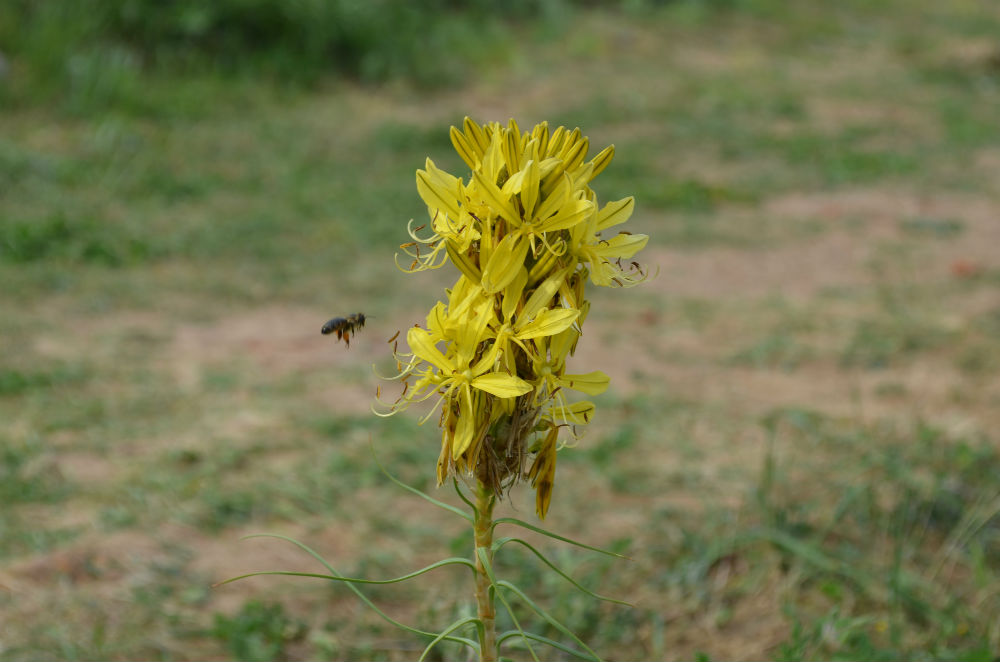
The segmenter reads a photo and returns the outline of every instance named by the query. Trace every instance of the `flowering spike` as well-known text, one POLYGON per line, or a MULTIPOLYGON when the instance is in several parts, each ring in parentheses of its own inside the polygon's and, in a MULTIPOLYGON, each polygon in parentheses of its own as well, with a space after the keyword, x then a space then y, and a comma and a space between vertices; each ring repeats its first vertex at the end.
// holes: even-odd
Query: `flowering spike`
MULTIPOLYGON (((578 429, 591 421, 596 407, 589 401, 569 401, 572 390, 593 396, 607 389, 610 379, 601 371, 567 374, 566 362, 575 349, 591 306, 585 295, 586 281, 601 286, 634 286, 648 275, 639 262, 628 263, 648 242, 648 236, 621 232, 610 238, 600 237, 602 231, 625 223, 634 211, 634 199, 629 197, 600 206, 590 183, 610 164, 615 148, 607 147, 588 161, 589 140, 578 129, 550 128, 544 122, 523 133, 515 122, 478 125, 467 117, 460 128, 451 127, 451 142, 472 174, 462 179, 441 170, 429 159, 416 174, 417 190, 430 212, 430 236, 417 235, 422 228, 407 227, 411 240, 400 248, 414 260, 411 271, 436 268, 450 261, 461 275, 427 316, 426 327, 412 326, 405 335, 411 353, 395 353, 403 389, 388 413, 434 398, 440 406, 441 450, 436 470, 439 484, 454 475, 470 476, 500 497, 513 483, 530 478, 535 490, 538 517, 544 517, 550 506, 561 434, 577 439, 578 429)), ((437 404, 422 419, 438 411, 437 404)))

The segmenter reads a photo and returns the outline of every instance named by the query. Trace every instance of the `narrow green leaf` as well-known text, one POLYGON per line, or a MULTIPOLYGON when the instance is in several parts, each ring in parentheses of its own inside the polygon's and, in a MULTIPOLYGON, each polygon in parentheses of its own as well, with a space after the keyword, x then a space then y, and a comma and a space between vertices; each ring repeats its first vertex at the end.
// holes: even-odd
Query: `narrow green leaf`
MULTIPOLYGON (((575 635, 564 625, 535 603, 516 586, 505 580, 501 580, 495 584, 499 587, 506 588, 510 590, 520 597, 530 608, 543 618, 550 624, 565 635, 569 637, 590 654, 595 662, 600 662, 601 658, 581 640, 575 635)), ((497 591, 498 597, 502 595, 502 591, 497 591)))
MULTIPOLYGON (((428 632, 408 626, 394 619, 384 612, 351 582, 345 582, 346 586, 363 602, 387 622, 394 626, 411 633, 432 638, 436 637, 437 633, 428 632)), ((291 543, 306 552, 324 566, 333 577, 342 577, 321 555, 303 543, 292 538, 278 534, 254 534, 243 538, 275 538, 291 543)), ((479 644, 471 640, 459 637, 453 637, 449 635, 446 640, 464 644, 479 652, 479 644)))
MULTIPOLYGON (((427 646, 419 658, 419 662, 423 661, 431 650, 440 642, 446 639, 450 633, 468 624, 475 624, 479 633, 481 639, 483 638, 484 628, 483 622, 478 617, 467 617, 458 620, 450 625, 445 629, 432 641, 427 646)), ((476 649, 478 653, 478 645, 476 649)))
POLYGON ((437 500, 421 491, 404 483, 396 478, 381 464, 375 451, 373 442, 371 448, 374 460, 382 472, 392 481, 399 486, 413 493, 427 501, 441 508, 458 515, 469 522, 473 523, 473 517, 469 514, 456 507, 437 500))
POLYGON ((534 547, 525 541, 518 538, 508 537, 494 541, 493 546, 494 553, 508 542, 516 542, 526 547, 538 557, 543 562, 578 589, 590 596, 600 600, 633 607, 631 603, 608 597, 595 593, 578 583, 571 577, 555 565, 545 556, 534 547))
POLYGON ((467 498, 461 490, 458 481, 457 477, 453 477, 453 482, 456 492, 461 500, 469 506, 472 510, 474 514, 478 515, 478 510, 474 504, 467 498))
POLYGON ((498 646, 507 639, 517 637, 529 638, 557 649, 572 655, 581 659, 594 661, 598 658, 593 658, 585 653, 577 650, 560 642, 551 639, 531 632, 527 632, 521 633, 517 631, 508 631, 498 636, 497 641, 498 646))
POLYGON ((216 586, 227 584, 248 577, 266 575, 286 575, 319 578, 350 583, 383 585, 401 582, 416 577, 435 569, 449 565, 465 565, 475 571, 475 564, 468 559, 460 557, 452 557, 435 563, 408 574, 396 578, 384 580, 372 580, 360 578, 351 578, 336 574, 326 575, 322 574, 291 571, 258 571, 235 577, 219 582, 216 586))
POLYGON ((499 524, 505 523, 517 525, 545 536, 564 542, 586 549, 610 556, 630 560, 627 556, 592 546, 564 537, 521 520, 514 518, 496 518, 493 523, 493 529, 499 524))

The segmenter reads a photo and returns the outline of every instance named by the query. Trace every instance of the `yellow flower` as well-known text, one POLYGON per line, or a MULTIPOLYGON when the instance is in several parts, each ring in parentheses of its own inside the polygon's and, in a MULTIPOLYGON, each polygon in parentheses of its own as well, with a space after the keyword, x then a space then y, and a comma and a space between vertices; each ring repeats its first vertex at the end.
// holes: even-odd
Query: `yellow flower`
POLYGON ((493 370, 494 353, 489 353, 473 363, 476 350, 484 334, 492 301, 484 300, 470 315, 471 321, 458 326, 458 332, 449 355, 444 354, 435 345, 440 338, 428 331, 415 327, 408 329, 407 340, 415 358, 425 363, 421 381, 416 388, 415 398, 424 387, 432 387, 442 394, 442 398, 456 403, 458 407, 458 424, 451 442, 451 454, 456 458, 466 450, 471 442, 474 429, 473 388, 501 398, 513 398, 533 390, 531 384, 511 374, 493 370))
POLYGON ((536 509, 544 518, 551 500, 560 434, 565 430, 573 439, 595 412, 590 401, 567 402, 569 389, 596 396, 607 388, 610 380, 604 372, 566 373, 567 358, 572 355, 591 307, 585 295, 585 284, 631 286, 647 278, 639 263, 622 264, 645 246, 649 237, 622 232, 605 239, 601 234, 627 221, 634 209, 633 197, 600 206, 589 183, 610 164, 615 149, 610 145, 588 161, 589 140, 577 129, 550 129, 544 122, 523 133, 516 123, 479 125, 466 118, 461 129, 452 126, 452 145, 472 171, 465 180, 439 169, 430 158, 416 174, 417 191, 428 209, 430 224, 407 228, 412 241, 400 247, 413 261, 404 271, 435 269, 450 261, 461 274, 455 284, 427 315, 426 328, 412 327, 405 336, 411 353, 397 355, 404 390, 385 416, 438 395, 443 448, 438 463, 439 483, 454 473, 470 474, 500 495, 512 483, 529 477, 536 490, 536 509), (524 467, 530 454, 535 454, 529 470, 524 467))
POLYGON ((512 373, 516 371, 516 358, 510 347, 512 342, 518 345, 528 357, 536 357, 532 344, 525 342, 531 339, 558 335, 569 328, 580 315, 580 310, 572 308, 548 308, 565 276, 565 272, 555 273, 535 290, 525 303, 521 298, 528 272, 522 267, 515 278, 504 291, 501 310, 504 322, 493 331, 494 343, 507 367, 512 373))
POLYGON ((648 243, 648 235, 621 232, 610 239, 601 239, 601 232, 628 220, 634 210, 634 198, 630 197, 615 202, 609 203, 595 215, 588 224, 579 226, 571 230, 571 250, 581 263, 589 264, 591 281, 596 285, 607 286, 614 284, 621 286, 633 285, 646 279, 646 275, 637 263, 632 263, 630 270, 621 265, 620 260, 631 258, 648 243))

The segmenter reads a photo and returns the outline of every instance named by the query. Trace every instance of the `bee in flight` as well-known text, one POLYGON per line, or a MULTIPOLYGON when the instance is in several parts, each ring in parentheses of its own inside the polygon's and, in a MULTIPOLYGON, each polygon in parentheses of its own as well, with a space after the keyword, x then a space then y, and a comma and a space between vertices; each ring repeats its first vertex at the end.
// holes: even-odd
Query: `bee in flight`
POLYGON ((321 330, 322 334, 327 335, 331 334, 335 332, 338 340, 343 339, 348 347, 351 334, 364 327, 366 316, 362 313, 357 313, 344 317, 335 317, 324 324, 321 330))

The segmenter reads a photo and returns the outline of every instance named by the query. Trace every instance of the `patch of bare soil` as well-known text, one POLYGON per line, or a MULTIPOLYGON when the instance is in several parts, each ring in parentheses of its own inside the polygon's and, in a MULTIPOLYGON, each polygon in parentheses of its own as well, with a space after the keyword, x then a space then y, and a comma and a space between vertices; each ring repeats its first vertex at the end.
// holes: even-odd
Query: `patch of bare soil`
POLYGON ((54 582, 64 581, 74 584, 116 583, 129 574, 163 556, 160 546, 148 535, 136 532, 120 532, 113 534, 81 540, 70 546, 8 565, 3 572, 1 580, 15 591, 30 593, 33 585, 48 585, 54 582))
MULTIPOLYGON (((784 217, 822 220, 828 231, 808 239, 757 251, 726 247, 691 250, 654 248, 647 251, 646 261, 661 268, 659 277, 640 287, 656 289, 664 297, 688 297, 740 303, 773 296, 801 302, 809 302, 829 288, 868 288, 898 277, 906 282, 947 281, 955 260, 967 260, 994 269, 1000 266, 1000 207, 988 198, 954 195, 925 195, 897 191, 865 190, 830 193, 789 195, 766 203, 767 212, 784 217), (955 238, 921 240, 917 257, 920 262, 904 275, 876 273, 870 266, 882 241, 901 240, 900 220, 917 217, 956 219, 963 227, 955 238), (847 228, 846 222, 860 220, 859 226, 847 228)), ((740 327, 740 319, 705 332, 663 326, 652 311, 631 321, 624 330, 622 322, 592 313, 572 364, 583 370, 602 369, 612 377, 612 388, 626 394, 652 392, 704 403, 715 403, 736 416, 757 416, 779 406, 809 407, 834 416, 929 418, 950 426, 986 428, 1000 421, 988 404, 998 391, 986 384, 969 390, 967 377, 956 369, 951 358, 923 354, 902 365, 880 370, 849 369, 831 360, 807 362, 790 371, 725 364, 726 353, 747 342, 740 337, 760 330, 740 327), (885 397, 885 384, 906 396, 885 397)), ((961 324, 963 317, 996 309, 1000 301, 994 291, 981 291, 963 299, 943 303, 948 324, 961 324)), ((843 313, 848 324, 863 304, 847 304, 843 313)))
POLYGON ((862 245, 885 239, 899 239, 901 222, 914 219, 953 220, 961 224, 957 236, 934 242, 927 257, 929 273, 945 274, 950 261, 956 259, 975 260, 994 267, 1000 265, 1000 256, 994 248, 1000 244, 1000 200, 979 195, 878 189, 861 189, 826 193, 792 194, 769 201, 764 207, 768 212, 787 217, 814 218, 832 223, 845 220, 859 221, 861 225, 853 235, 856 242, 862 245))
MULTIPOLYGON (((322 591, 318 581, 298 580, 287 577, 259 577, 210 588, 216 583, 245 573, 273 570, 326 573, 321 564, 290 543, 272 538, 241 540, 241 536, 259 533, 260 529, 228 530, 222 535, 209 535, 185 525, 167 524, 153 533, 126 531, 100 535, 88 535, 63 548, 10 563, 0 571, 0 583, 18 602, 21 619, 37 613, 39 619, 51 605, 45 601, 57 590, 67 601, 101 599, 107 616, 118 621, 127 621, 128 616, 123 613, 134 599, 133 590, 143 586, 155 587, 160 582, 179 583, 190 590, 209 589, 207 606, 200 607, 203 613, 234 612, 248 600, 267 594, 297 592, 305 597, 322 591)), ((333 562, 356 559, 361 553, 361 544, 351 533, 351 527, 331 522, 321 531, 306 532, 302 526, 285 524, 264 529, 302 540, 333 562)), ((342 608, 349 611, 357 607, 351 599, 325 602, 328 615, 342 608)))
POLYGON ((828 234, 811 241, 789 246, 781 246, 755 251, 737 248, 712 248, 696 252, 665 248, 654 248, 649 251, 649 263, 660 268, 658 287, 671 296, 729 299, 778 295, 796 299, 808 298, 827 288, 863 285, 872 281, 865 268, 872 249, 845 232, 828 234))
POLYGON ((185 324, 178 327, 175 334, 171 354, 171 366, 181 387, 192 388, 200 385, 203 371, 206 366, 248 361, 268 375, 277 376, 293 372, 314 369, 325 358, 329 359, 329 339, 321 336, 319 330, 325 319, 321 319, 313 310, 277 306, 269 308, 249 310, 206 324, 185 324))
POLYGON ((872 285, 877 281, 871 265, 883 242, 900 240, 902 222, 912 219, 954 220, 962 225, 956 237, 936 241, 921 250, 920 260, 926 264, 912 276, 927 278, 945 278, 963 262, 981 269, 1000 267, 1000 256, 994 248, 1000 244, 1000 203, 981 197, 950 195, 936 195, 876 190, 830 193, 793 194, 769 201, 764 207, 764 212, 783 218, 821 221, 826 231, 808 239, 759 250, 724 247, 696 250, 653 248, 647 251, 646 261, 660 269, 660 277, 652 282, 669 296, 681 296, 729 299, 778 295, 801 300, 813 297, 827 289, 872 285))
POLYGON ((685 632, 676 639, 676 646, 681 649, 670 651, 675 654, 685 652, 675 659, 693 659, 698 652, 704 652, 713 659, 740 660, 767 659, 773 655, 772 649, 788 638, 789 625, 782 609, 780 586, 774 586, 732 602, 731 609, 725 619, 720 619, 720 610, 724 605, 720 603, 704 610, 701 618, 686 624, 685 632))
MULTIPOLYGON (((376 364, 389 373, 394 366, 391 359, 392 347, 386 341, 395 333, 422 319, 423 315, 402 314, 368 319, 364 328, 351 336, 349 345, 333 336, 323 336, 319 330, 331 315, 311 309, 275 306, 248 310, 205 324, 188 323, 178 326, 167 359, 170 370, 182 390, 195 390, 200 388, 205 375, 209 370, 235 366, 250 370, 254 378, 270 382, 293 375, 300 375, 315 382, 308 395, 328 410, 350 413, 367 412, 374 396, 376 381, 371 368, 376 364), (357 381, 361 375, 370 389, 357 381)), ((434 303, 429 299, 428 308, 434 303)))
POLYGON ((933 132, 938 130, 936 124, 927 116, 917 109, 889 101, 881 102, 853 98, 849 100, 819 96, 807 98, 807 111, 812 124, 823 131, 834 132, 856 126, 893 126, 897 131, 914 132, 918 131, 925 139, 933 132))
POLYGON ((115 479, 119 474, 119 469, 111 459, 91 452, 61 451, 55 459, 59 474, 72 482, 90 485, 98 485, 115 479))

